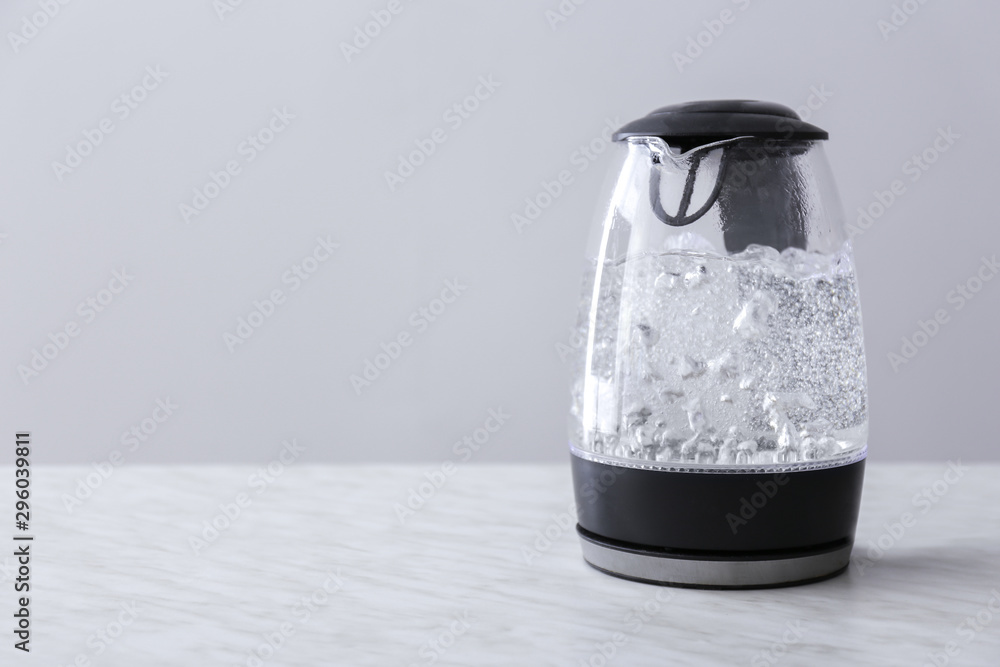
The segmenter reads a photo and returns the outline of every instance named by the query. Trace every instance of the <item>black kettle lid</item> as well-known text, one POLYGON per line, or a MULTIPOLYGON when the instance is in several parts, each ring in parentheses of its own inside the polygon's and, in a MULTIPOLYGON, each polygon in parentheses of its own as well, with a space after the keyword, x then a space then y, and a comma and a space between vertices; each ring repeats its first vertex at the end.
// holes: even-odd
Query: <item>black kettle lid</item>
POLYGON ((711 100, 689 102, 667 106, 655 110, 644 117, 625 124, 612 137, 617 142, 631 137, 648 136, 663 138, 668 144, 681 146, 684 150, 717 141, 746 136, 759 138, 791 141, 828 139, 828 133, 820 128, 802 120, 793 109, 776 103, 750 100, 711 100))

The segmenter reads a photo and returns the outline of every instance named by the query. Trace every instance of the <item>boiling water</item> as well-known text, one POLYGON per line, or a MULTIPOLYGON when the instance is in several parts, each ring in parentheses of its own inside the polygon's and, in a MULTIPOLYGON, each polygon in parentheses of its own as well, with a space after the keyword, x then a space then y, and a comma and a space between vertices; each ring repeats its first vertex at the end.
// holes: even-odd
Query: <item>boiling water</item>
POLYGON ((831 255, 790 248, 780 253, 773 248, 751 245, 744 252, 730 256, 677 250, 631 258, 593 268, 581 304, 580 336, 588 342, 578 360, 571 421, 571 437, 576 448, 597 456, 682 466, 790 464, 794 467, 857 458, 864 454, 867 436, 866 370, 855 276, 848 248, 831 255))

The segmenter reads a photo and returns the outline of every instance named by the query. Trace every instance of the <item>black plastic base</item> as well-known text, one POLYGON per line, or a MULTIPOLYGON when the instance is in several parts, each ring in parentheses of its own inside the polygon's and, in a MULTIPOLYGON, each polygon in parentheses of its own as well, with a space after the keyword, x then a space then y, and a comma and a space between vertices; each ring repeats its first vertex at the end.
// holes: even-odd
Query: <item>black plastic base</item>
POLYGON ((756 560, 789 558, 852 544, 860 505, 865 461, 830 468, 781 473, 745 473, 675 472, 633 468, 591 461, 572 455, 572 463, 579 527, 609 545, 619 545, 620 549, 660 553, 666 557, 706 560, 756 560))

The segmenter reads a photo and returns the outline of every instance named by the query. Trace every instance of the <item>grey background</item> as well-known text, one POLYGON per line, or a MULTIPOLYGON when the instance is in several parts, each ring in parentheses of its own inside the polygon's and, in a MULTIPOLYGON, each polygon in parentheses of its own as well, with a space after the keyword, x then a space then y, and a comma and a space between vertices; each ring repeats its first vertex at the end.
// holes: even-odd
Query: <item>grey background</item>
POLYGON ((625 122, 663 104, 693 99, 758 98, 802 107, 816 88, 831 93, 809 119, 831 132, 828 151, 850 221, 897 178, 907 190, 855 243, 869 363, 872 457, 876 459, 996 459, 999 280, 989 282, 958 312, 946 295, 1000 248, 995 212, 998 99, 997 3, 928 2, 886 37, 877 24, 892 17, 892 2, 587 2, 553 27, 549 21, 559 2, 411 2, 349 63, 339 47, 387 3, 245 1, 221 20, 210 1, 143 3, 108 0, 69 3, 16 52, 9 39, 40 6, 21 0, 0 7, 0 76, 5 94, 0 114, 0 280, 2 293, 0 402, 5 430, 32 430, 37 462, 92 463, 120 449, 128 462, 263 461, 273 457, 283 439, 296 438, 314 461, 442 461, 455 458, 454 443, 483 425, 492 407, 511 416, 475 455, 477 461, 565 461, 568 369, 556 350, 574 320, 584 245, 609 159, 606 152, 579 174, 571 164, 574 151, 599 136, 608 117, 625 122), (276 106, 296 115, 287 128, 189 225, 178 211, 252 132, 264 127, 276 106), (517 234, 510 217, 562 169, 574 169, 574 181, 532 226, 517 234), (287 302, 232 353, 222 338, 274 288, 285 288, 287 302), (318 235, 329 235, 341 248, 298 290, 290 293, 280 276, 313 249, 318 235), (413 343, 358 397, 349 379, 401 332, 413 333, 413 343), (393 193, 383 175, 437 127, 448 139, 393 193), (116 128, 61 182, 51 164, 107 116, 116 128), (951 318, 913 359, 895 371, 886 356, 943 307, 951 318), (25 383, 17 370, 72 319, 81 331, 38 376, 25 383), (141 81, 146 66, 159 66, 169 76, 123 121, 111 111, 111 103, 141 81), (417 334, 408 319, 455 278, 469 288, 425 331, 417 334), (99 292, 121 266, 135 278, 93 322, 84 324, 76 305, 99 292), (915 182, 903 173, 903 164, 949 127, 961 137, 915 182), (444 121, 443 112, 474 92, 481 75, 501 84, 457 130, 444 121), (180 406, 133 452, 123 447, 122 434, 153 415, 157 398, 180 406), (727 8, 733 20, 680 72, 672 58, 727 8))

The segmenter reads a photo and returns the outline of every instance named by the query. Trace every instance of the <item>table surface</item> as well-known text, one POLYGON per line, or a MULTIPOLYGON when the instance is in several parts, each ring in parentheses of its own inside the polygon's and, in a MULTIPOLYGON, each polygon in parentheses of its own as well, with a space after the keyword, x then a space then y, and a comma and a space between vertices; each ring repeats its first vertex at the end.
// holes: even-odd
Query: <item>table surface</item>
MULTIPOLYGON (((34 471, 31 655, 16 652, 7 629, 2 664, 87 665, 563 665, 1000 665, 1000 465, 869 464, 853 564, 845 575, 812 585, 772 590, 716 591, 665 588, 622 580, 598 572, 582 562, 575 532, 567 520, 572 500, 568 466, 420 466, 325 466, 296 463, 270 474, 255 467, 119 467, 105 480, 86 467, 37 467, 34 471), (411 491, 429 496, 413 513, 401 513, 411 491), (92 494, 78 503, 67 500, 87 490, 92 494)), ((5 615, 14 609, 12 556, 0 560, 0 606, 5 615)))

